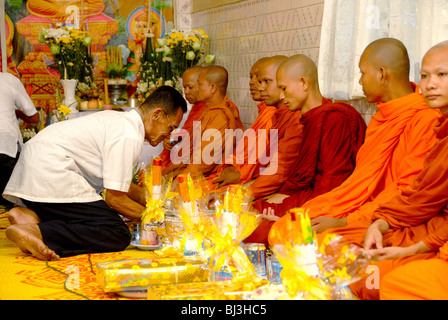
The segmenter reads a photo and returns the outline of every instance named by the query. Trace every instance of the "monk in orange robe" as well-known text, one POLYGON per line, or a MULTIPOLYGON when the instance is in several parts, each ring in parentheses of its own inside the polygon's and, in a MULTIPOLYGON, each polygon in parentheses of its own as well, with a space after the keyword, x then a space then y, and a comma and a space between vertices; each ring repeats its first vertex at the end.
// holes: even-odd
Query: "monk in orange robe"
POLYGON ((398 268, 385 276, 381 283, 380 296, 380 300, 448 300, 448 242, 440 250, 439 258, 434 259, 415 261, 398 268))
MULTIPOLYGON (((279 68, 276 75, 278 86, 281 90, 281 96, 286 106, 293 111, 302 114, 300 122, 303 128, 303 134, 300 146, 294 149, 288 147, 288 151, 294 155, 294 164, 287 166, 287 179, 280 191, 279 198, 293 194, 290 198, 286 198, 281 204, 270 203, 264 200, 255 201, 254 208, 261 212, 266 214, 266 208, 295 207, 299 206, 309 199, 326 192, 338 186, 350 175, 354 168, 356 155, 364 140, 366 125, 362 117, 352 106, 341 103, 335 103, 323 97, 319 88, 317 66, 311 59, 303 55, 295 55, 286 60, 279 68)), ((269 216, 262 215, 265 219, 250 237, 245 241, 260 242, 267 242, 267 236, 275 218, 269 216)))
MULTIPOLYGON (((365 50, 361 57, 359 65, 362 74, 360 82, 369 103, 376 103, 379 110, 372 118, 367 129, 365 142, 358 152, 355 170, 340 186, 305 203, 302 207, 307 208, 315 231, 322 232, 330 228, 345 227, 347 223, 361 219, 370 219, 378 205, 391 199, 407 186, 411 185, 416 176, 423 168, 425 156, 435 144, 436 138, 433 128, 441 112, 428 108, 417 86, 409 81, 410 63, 406 48, 400 41, 390 38, 375 40, 365 50)), ((271 230, 269 242, 274 245, 278 240, 277 236, 285 232, 285 221, 291 217, 287 214, 275 223, 271 230)), ((335 233, 339 231, 330 230, 335 233)))
MULTIPOLYGON (((248 143, 248 147, 242 152, 238 149, 234 155, 234 171, 238 175, 236 180, 232 183, 237 184, 251 183, 249 188, 255 198, 260 198, 277 192, 285 182, 289 174, 290 167, 295 164, 296 158, 295 150, 298 150, 301 142, 301 127, 300 120, 301 116, 300 112, 294 112, 284 105, 280 96, 281 92, 277 85, 276 78, 276 74, 278 67, 288 58, 285 56, 273 56, 260 64, 258 78, 260 82, 259 89, 261 93, 261 97, 267 106, 273 106, 276 112, 268 119, 263 127, 256 128, 255 134, 256 140, 255 146, 248 143), (256 161, 251 162, 249 158, 251 154, 260 155, 270 155, 270 161, 262 161, 257 156, 256 161), (258 140, 260 132, 267 135, 265 145, 258 140), (276 139, 272 139, 272 134, 271 129, 277 133, 276 139), (238 159, 242 153, 243 159, 242 164, 238 164, 238 159)), ((215 183, 220 182, 219 187, 223 186, 222 180, 224 175, 222 174, 219 178, 214 180, 215 183)), ((240 143, 245 144, 245 140, 241 140, 240 143)))
POLYGON ((193 127, 188 131, 188 135, 184 138, 180 144, 180 150, 182 153, 182 159, 177 163, 174 162, 173 154, 171 154, 172 165, 162 171, 164 175, 170 175, 174 178, 181 174, 190 174, 195 175, 199 173, 205 177, 216 172, 219 166, 225 159, 227 150, 234 150, 236 143, 235 136, 226 134, 226 130, 239 130, 244 131, 244 127, 240 118, 238 108, 227 96, 228 74, 225 68, 218 66, 210 66, 205 68, 200 74, 198 78, 198 101, 203 102, 206 106, 197 120, 193 122, 193 127))
MULTIPOLYGON (((260 84, 258 78, 260 64, 269 59, 265 57, 260 59, 255 62, 250 71, 250 79, 249 84, 251 96, 254 101, 261 102, 257 105, 258 111, 258 116, 249 129, 253 130, 257 134, 260 129, 269 129, 272 125, 272 117, 277 110, 274 106, 267 106, 261 97, 261 93, 259 89, 260 84)), ((248 165, 249 159, 249 148, 244 148, 244 159, 241 161, 237 161, 235 153, 231 155, 230 159, 220 166, 217 173, 208 177, 214 185, 216 193, 228 185, 241 183, 241 171, 243 166, 248 165)), ((251 165, 249 170, 247 168, 245 175, 248 177, 252 177, 252 173, 254 170, 255 165, 251 165)), ((246 178, 247 182, 252 178, 246 178)))
POLYGON ((364 245, 365 250, 376 260, 381 261, 376 264, 380 278, 380 284, 372 289, 364 278, 350 286, 352 290, 361 299, 378 299, 381 286, 381 279, 389 272, 393 270, 398 266, 417 260, 422 260, 436 258, 438 250, 448 242, 448 164, 446 160, 448 153, 448 80, 441 76, 448 70, 448 41, 430 49, 423 59, 421 74, 421 90, 429 107, 440 109, 444 115, 439 120, 434 130, 438 140, 431 152, 427 156, 424 167, 411 186, 403 189, 401 193, 388 202, 381 204, 371 217, 371 221, 361 220, 356 222, 356 226, 350 227, 355 231, 342 233, 347 240, 360 246, 364 245), (365 238, 358 237, 364 233, 365 238))
MULTIPOLYGON (((182 129, 187 132, 193 128, 193 122, 198 120, 205 108, 205 103, 198 101, 198 87, 197 82, 199 75, 203 70, 204 68, 200 66, 195 66, 186 70, 184 73, 182 78, 185 97, 188 102, 193 105, 183 126, 182 129)), ((164 169, 172 164, 170 157, 170 152, 177 141, 174 141, 174 144, 171 143, 171 139, 165 139, 163 145, 164 149, 160 155, 162 162, 162 169, 164 169)), ((176 134, 172 132, 171 137, 174 140, 176 140, 176 134)))

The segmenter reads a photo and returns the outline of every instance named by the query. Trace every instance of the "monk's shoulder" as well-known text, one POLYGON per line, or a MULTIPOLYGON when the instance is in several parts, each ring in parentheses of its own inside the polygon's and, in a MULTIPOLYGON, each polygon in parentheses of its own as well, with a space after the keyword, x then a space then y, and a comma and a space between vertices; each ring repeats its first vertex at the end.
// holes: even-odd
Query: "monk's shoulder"
POLYGON ((407 125, 407 129, 410 130, 417 127, 424 128, 428 127, 432 130, 432 129, 435 125, 437 121, 441 116, 440 112, 436 110, 428 108, 427 108, 417 111, 414 116, 408 121, 407 125))

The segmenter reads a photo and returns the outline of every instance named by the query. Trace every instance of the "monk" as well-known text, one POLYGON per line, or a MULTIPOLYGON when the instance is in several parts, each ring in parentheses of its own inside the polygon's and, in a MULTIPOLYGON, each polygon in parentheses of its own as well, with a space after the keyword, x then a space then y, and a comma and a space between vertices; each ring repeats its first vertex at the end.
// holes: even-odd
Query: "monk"
POLYGON ((448 244, 446 244, 440 250, 440 254, 438 258, 434 259, 415 261, 400 267, 386 275, 382 281, 380 295, 380 300, 447 300, 448 296, 448 244))
MULTIPOLYGON (((409 81, 410 62, 406 48, 398 39, 384 38, 372 42, 362 54, 359 65, 361 72, 360 83, 369 103, 377 103, 378 111, 372 118, 367 129, 365 142, 358 152, 355 170, 338 188, 305 202, 302 207, 307 208, 315 231, 319 233, 331 228, 342 227, 349 222, 361 219, 369 219, 378 205, 391 199, 407 186, 411 185, 418 173, 422 170, 425 156, 435 144, 436 138, 433 128, 441 112, 429 108, 419 90, 418 86, 409 81)), ((291 217, 287 214, 275 223, 270 232, 270 244, 276 244, 278 236, 285 231, 285 221, 291 217)), ((339 230, 330 230, 339 234, 339 230)))
MULTIPOLYGON (((198 120, 201 114, 205 108, 205 103, 198 101, 198 87, 197 82, 199 75, 204 68, 200 66, 195 66, 186 70, 184 73, 182 78, 183 82, 182 83, 184 90, 185 99, 192 105, 190 112, 182 128, 183 129, 188 132, 193 126, 193 122, 198 120)), ((163 169, 170 166, 172 164, 170 156, 170 152, 175 144, 177 144, 177 140, 172 144, 170 139, 165 139, 163 145, 164 149, 160 155, 162 162, 162 167, 163 169)), ((176 134, 172 132, 171 138, 176 139, 176 134)))
MULTIPOLYGON (((280 194, 292 195, 279 204, 269 203, 264 200, 255 201, 254 208, 266 214, 266 208, 273 207, 280 213, 292 208, 300 206, 306 201, 331 190, 341 184, 354 170, 356 155, 364 140, 366 125, 362 117, 352 106, 342 103, 334 103, 330 100, 323 97, 319 88, 317 67, 311 59, 303 55, 295 55, 283 62, 276 73, 278 87, 281 89, 284 104, 291 110, 303 114, 300 121, 303 128, 302 145, 294 151, 289 149, 296 159, 293 165, 288 167, 288 175, 286 181, 280 190, 280 194)), ((269 231, 276 217, 267 217, 248 239, 266 242, 269 231)))
MULTIPOLYGON (((224 67, 218 66, 210 66, 205 68, 200 74, 198 78, 198 93, 197 100, 204 103, 205 107, 198 119, 193 122, 193 127, 189 129, 187 137, 184 138, 180 144, 180 150, 182 153, 182 157, 179 162, 168 167, 163 170, 163 174, 172 176, 174 178, 181 174, 190 174, 195 175, 200 173, 205 177, 216 172, 219 166, 226 157, 226 150, 235 148, 236 140, 234 135, 226 135, 226 130, 244 130, 237 106, 227 98, 228 72, 224 67), (231 147, 226 147, 227 143, 231 147)), ((173 158, 173 154, 171 154, 171 158, 174 164, 173 158)))
MULTIPOLYGON (((401 265, 417 260, 433 259, 437 257, 439 249, 445 245, 448 241, 448 164, 446 160, 448 153, 448 79, 443 78, 448 69, 448 42, 444 42, 430 49, 425 56, 422 63, 420 88, 427 103, 431 108, 439 108, 443 114, 434 129, 438 140, 431 152, 427 156, 424 167, 411 186, 404 188, 401 193, 388 202, 380 205, 374 212, 370 221, 359 221, 356 226, 356 233, 345 235, 348 240, 364 247, 367 252, 376 260, 382 261, 377 264, 380 279, 392 270, 401 265), (364 234, 364 243, 357 242, 357 234, 364 234)), ((379 299, 378 287, 381 288, 381 284, 375 288, 368 288, 364 278, 351 286, 353 292, 362 299, 379 299)))
MULTIPOLYGON (((244 153, 244 161, 242 165, 238 165, 238 148, 234 157, 237 163, 234 163, 235 171, 239 173, 239 178, 232 183, 241 184, 251 182, 249 188, 255 198, 259 198, 270 195, 278 191, 285 182, 288 176, 290 168, 296 162, 296 156, 293 150, 298 150, 301 142, 301 127, 300 120, 301 116, 300 112, 295 112, 291 111, 283 104, 283 100, 280 96, 281 92, 277 85, 276 76, 277 69, 288 57, 279 55, 271 57, 260 64, 258 78, 260 82, 259 89, 261 93, 261 97, 267 106, 271 106, 275 108, 275 112, 271 117, 264 127, 260 127, 255 133, 256 139, 256 147, 249 144, 244 153), (262 161, 257 157, 256 161, 251 163, 249 158, 251 151, 259 156, 262 149, 261 155, 270 155, 270 161, 262 161), (266 142, 263 146, 259 139, 259 134, 267 134, 266 142), (277 136, 276 141, 271 141, 272 134, 271 130, 277 132, 277 136)), ((226 185, 222 182, 223 175, 213 182, 220 182, 220 186, 226 185)), ((246 143, 242 139, 240 143, 246 143)))

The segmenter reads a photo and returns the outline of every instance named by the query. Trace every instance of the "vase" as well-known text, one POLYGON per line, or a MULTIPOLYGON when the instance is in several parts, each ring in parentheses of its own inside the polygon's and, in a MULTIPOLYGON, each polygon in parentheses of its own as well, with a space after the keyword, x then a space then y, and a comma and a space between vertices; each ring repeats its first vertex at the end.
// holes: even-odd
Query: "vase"
POLYGON ((62 86, 63 84, 65 98, 63 102, 63 104, 67 106, 71 111, 71 113, 76 113, 80 111, 77 109, 78 103, 75 97, 76 89, 78 81, 79 80, 73 79, 68 79, 66 80, 61 80, 62 86))

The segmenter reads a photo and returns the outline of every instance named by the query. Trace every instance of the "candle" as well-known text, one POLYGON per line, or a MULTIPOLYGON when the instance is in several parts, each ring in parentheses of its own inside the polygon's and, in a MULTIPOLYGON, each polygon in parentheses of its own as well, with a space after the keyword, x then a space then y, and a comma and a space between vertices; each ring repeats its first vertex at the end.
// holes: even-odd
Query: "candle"
POLYGON ((108 79, 106 79, 108 78, 104 79, 104 101, 105 105, 109 105, 108 87, 108 79))
POLYGON ((153 195, 153 199, 157 200, 161 198, 161 194, 162 176, 162 169, 161 158, 156 158, 153 160, 152 171, 152 176, 153 192, 152 197, 153 195))
POLYGON ((64 66, 64 80, 67 80, 67 70, 64 66))

